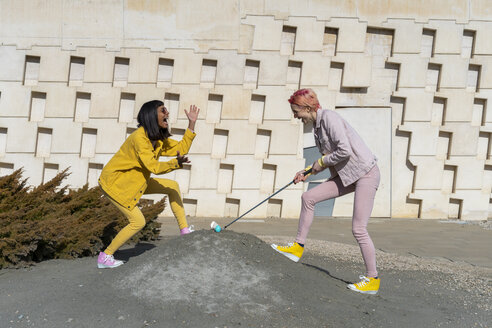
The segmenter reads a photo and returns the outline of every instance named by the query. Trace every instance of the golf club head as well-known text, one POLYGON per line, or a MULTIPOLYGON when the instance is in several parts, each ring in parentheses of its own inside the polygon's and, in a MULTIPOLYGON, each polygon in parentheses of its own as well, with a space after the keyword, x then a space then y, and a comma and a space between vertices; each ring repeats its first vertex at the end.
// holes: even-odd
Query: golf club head
POLYGON ((215 231, 215 232, 219 232, 223 229, 214 221, 212 221, 211 224, 211 229, 215 231))

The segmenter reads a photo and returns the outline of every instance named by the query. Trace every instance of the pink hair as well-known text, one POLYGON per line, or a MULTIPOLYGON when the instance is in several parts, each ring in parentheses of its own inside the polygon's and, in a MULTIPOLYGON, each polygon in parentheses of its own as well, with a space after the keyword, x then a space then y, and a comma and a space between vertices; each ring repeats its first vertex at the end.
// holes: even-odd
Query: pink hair
POLYGON ((304 89, 300 89, 294 92, 288 100, 288 102, 292 105, 297 105, 305 107, 308 107, 316 111, 321 107, 318 100, 316 93, 311 89, 306 88, 304 89))

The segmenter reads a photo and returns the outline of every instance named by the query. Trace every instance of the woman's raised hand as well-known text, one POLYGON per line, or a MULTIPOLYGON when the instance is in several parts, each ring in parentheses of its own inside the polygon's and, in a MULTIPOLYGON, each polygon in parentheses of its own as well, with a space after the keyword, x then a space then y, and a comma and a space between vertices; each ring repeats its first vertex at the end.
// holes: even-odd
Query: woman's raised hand
POLYGON ((190 108, 188 112, 185 108, 185 113, 189 121, 189 125, 188 128, 193 131, 194 131, 195 125, 196 120, 197 120, 200 109, 195 105, 190 105, 190 108))

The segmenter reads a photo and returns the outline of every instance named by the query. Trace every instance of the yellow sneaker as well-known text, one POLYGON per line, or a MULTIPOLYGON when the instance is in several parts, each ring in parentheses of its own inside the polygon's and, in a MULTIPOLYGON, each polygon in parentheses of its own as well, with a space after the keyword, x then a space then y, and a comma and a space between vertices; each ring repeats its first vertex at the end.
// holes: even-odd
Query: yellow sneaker
POLYGON ((377 294, 378 291, 380 286, 380 279, 378 278, 368 277, 360 275, 359 278, 361 281, 357 283, 347 285, 347 289, 348 288, 354 291, 365 294, 377 294))
POLYGON ((301 246, 296 242, 292 243, 289 243, 288 246, 278 246, 275 244, 271 244, 271 247, 277 251, 290 259, 295 262, 298 262, 301 257, 303 253, 304 247, 301 246))

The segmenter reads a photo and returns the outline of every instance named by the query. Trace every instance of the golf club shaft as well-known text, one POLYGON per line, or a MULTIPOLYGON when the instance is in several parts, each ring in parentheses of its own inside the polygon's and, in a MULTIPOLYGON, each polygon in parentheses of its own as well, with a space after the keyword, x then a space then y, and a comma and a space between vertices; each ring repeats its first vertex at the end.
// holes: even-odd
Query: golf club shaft
POLYGON ((260 203, 255 206, 245 213, 231 222, 225 226, 224 225, 224 229, 225 229, 232 224, 243 217, 244 216, 259 206, 272 197, 280 192, 284 189, 291 185, 294 181, 289 182, 287 185, 280 189, 276 192, 264 200, 260 203))
MULTIPOLYGON (((232 224, 243 217, 250 212, 262 204, 266 201, 280 192, 289 186, 293 183, 294 183, 294 180, 292 180, 292 181, 271 195, 251 209, 245 213, 228 224, 224 226, 224 230, 225 229, 232 224)), ((306 171, 302 174, 306 175, 312 172, 312 168, 311 168, 306 171)))

